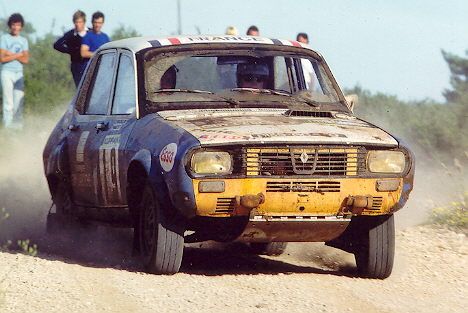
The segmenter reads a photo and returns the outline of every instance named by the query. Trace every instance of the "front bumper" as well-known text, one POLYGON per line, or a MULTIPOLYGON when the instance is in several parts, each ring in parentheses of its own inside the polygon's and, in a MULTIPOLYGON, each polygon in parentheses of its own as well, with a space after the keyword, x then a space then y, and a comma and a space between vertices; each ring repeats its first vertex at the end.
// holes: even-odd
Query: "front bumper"
POLYGON ((402 193, 403 183, 403 178, 352 178, 330 179, 294 179, 272 178, 240 178, 236 179, 192 179, 196 204, 196 216, 220 217, 241 216, 251 215, 269 217, 317 217, 363 215, 381 215, 393 213, 400 199, 402 193), (261 193, 264 199, 256 208, 244 208, 239 202, 239 198, 246 195, 256 195, 261 193), (224 191, 207 192, 199 184, 208 181, 223 181, 224 191), (367 197, 369 203, 360 210, 349 210, 349 200, 354 197, 367 197), (392 180, 398 187, 393 191, 379 191, 378 185, 392 180))

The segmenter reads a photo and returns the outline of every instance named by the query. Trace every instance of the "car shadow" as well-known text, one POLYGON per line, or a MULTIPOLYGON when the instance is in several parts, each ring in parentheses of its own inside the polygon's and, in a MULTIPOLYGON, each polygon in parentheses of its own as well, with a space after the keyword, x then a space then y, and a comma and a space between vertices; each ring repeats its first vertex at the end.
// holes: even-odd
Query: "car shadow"
POLYGON ((199 248, 185 247, 183 262, 182 260, 181 272, 196 275, 210 276, 227 275, 247 275, 266 274, 270 275, 302 273, 323 274, 338 276, 356 277, 357 273, 354 267, 344 266, 337 269, 330 269, 326 267, 315 264, 311 258, 307 265, 303 265, 303 260, 299 266, 294 259, 294 255, 282 256, 269 257, 253 254, 248 246, 242 243, 227 244, 220 248, 203 247, 199 248))
MULTIPOLYGON (((226 275, 247 275, 266 274, 271 275, 305 273, 355 277, 357 274, 354 267, 348 266, 343 266, 338 269, 331 269, 324 266, 319 266, 310 258, 310 266, 307 258, 302 257, 300 266, 294 261, 294 252, 287 257, 280 256, 276 257, 267 257, 253 254, 247 245, 242 243, 231 243, 225 244, 207 242, 199 244, 185 245, 183 259, 180 272, 193 275, 213 276, 226 275)), ((59 235, 50 236, 44 233, 33 237, 31 241, 38 245, 38 253, 36 257, 47 260, 60 261, 66 263, 98 268, 109 268, 134 272, 140 272, 144 271, 137 256, 132 255, 132 245, 133 231, 129 229, 98 226, 92 229, 68 231, 59 235)), ((20 251, 9 251, 14 254, 20 251)))

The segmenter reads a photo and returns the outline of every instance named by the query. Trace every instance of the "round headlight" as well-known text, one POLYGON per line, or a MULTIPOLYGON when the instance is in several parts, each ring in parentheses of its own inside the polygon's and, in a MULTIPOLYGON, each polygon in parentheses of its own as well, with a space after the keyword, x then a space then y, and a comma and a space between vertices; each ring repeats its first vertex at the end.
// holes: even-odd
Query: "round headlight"
POLYGON ((400 151, 370 151, 367 158, 368 164, 368 168, 370 172, 379 173, 402 173, 405 169, 406 162, 405 161, 405 155, 400 151))
POLYGON ((230 154, 226 152, 214 151, 200 151, 193 154, 191 160, 191 169, 194 173, 199 174, 211 174, 218 175, 227 174, 231 172, 232 162, 230 154))

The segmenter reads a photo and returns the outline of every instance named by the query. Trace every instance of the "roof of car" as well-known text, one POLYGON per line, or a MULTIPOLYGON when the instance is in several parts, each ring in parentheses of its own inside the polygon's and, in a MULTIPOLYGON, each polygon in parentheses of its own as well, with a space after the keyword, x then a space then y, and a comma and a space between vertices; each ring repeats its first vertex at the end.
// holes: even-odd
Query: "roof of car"
POLYGON ((308 45, 292 40, 274 39, 252 36, 212 35, 196 35, 192 36, 185 36, 161 38, 155 37, 137 37, 119 40, 110 42, 102 46, 101 49, 116 48, 125 48, 130 50, 136 52, 146 48, 176 45, 195 44, 218 43, 241 44, 249 43, 250 44, 268 44, 282 46, 293 46, 306 48, 312 50, 308 45))

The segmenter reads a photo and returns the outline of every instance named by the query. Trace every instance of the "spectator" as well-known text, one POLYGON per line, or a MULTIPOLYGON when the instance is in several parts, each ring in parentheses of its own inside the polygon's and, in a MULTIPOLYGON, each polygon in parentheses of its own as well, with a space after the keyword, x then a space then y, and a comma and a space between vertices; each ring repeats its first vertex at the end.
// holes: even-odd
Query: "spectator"
POLYGON ((236 36, 238 35, 238 31, 236 27, 232 26, 228 26, 226 29, 225 34, 228 35, 236 36))
POLYGON ((302 32, 297 34, 296 41, 301 42, 299 43, 309 44, 309 41, 307 33, 304 33, 302 32))
POLYGON ((88 30, 85 25, 86 21, 86 16, 84 12, 78 10, 73 14, 73 18, 74 28, 67 32, 60 38, 54 43, 54 49, 60 52, 65 53, 70 55, 71 64, 70 67, 75 85, 78 86, 87 63, 82 57, 80 51, 82 42, 82 38, 87 34, 88 30))
POLYGON ((9 128, 22 128, 22 116, 24 97, 24 86, 23 65, 29 62, 28 40, 20 35, 24 25, 24 20, 21 14, 15 13, 9 17, 7 24, 9 28, 9 33, 2 35, 0 39, 0 62, 2 63, 1 76, 1 81, 3 92, 3 119, 4 127, 9 128))
MULTIPOLYGON (((305 81, 307 89, 313 91, 319 91, 315 89, 318 88, 319 84, 317 82, 314 68, 310 60, 302 58, 301 61, 305 81)), ((296 41, 301 42, 299 43, 309 44, 309 41, 307 33, 301 32, 302 33, 298 33, 296 37, 296 41)))
POLYGON ((252 36, 258 36, 260 35, 259 30, 257 27, 258 26, 253 25, 249 27, 246 33, 247 35, 252 36))
POLYGON ((86 34, 83 39, 80 52, 82 57, 87 61, 91 58, 96 50, 101 46, 106 43, 110 41, 108 35, 101 31, 102 27, 104 23, 104 15, 101 11, 96 11, 92 16, 92 25, 93 29, 86 34))

